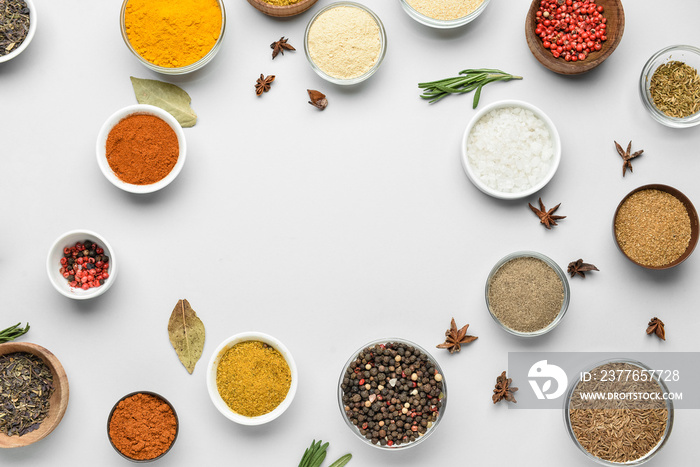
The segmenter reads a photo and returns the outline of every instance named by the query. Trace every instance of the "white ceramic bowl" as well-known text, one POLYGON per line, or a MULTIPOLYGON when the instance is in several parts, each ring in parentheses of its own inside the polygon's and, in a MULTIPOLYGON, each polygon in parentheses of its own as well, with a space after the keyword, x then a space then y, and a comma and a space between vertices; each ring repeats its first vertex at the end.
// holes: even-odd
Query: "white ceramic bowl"
POLYGON ((436 19, 421 13, 410 5, 407 0, 400 0, 401 5, 406 13, 414 20, 424 25, 440 29, 447 29, 456 28, 467 24, 476 19, 486 8, 490 0, 485 0, 471 13, 462 17, 450 20, 446 20, 436 19))
POLYGON ((540 190, 552 179, 558 168, 561 158, 561 143, 558 131, 549 117, 538 108, 531 104, 517 100, 501 100, 488 105, 479 110, 473 117, 469 123, 464 133, 462 141, 462 154, 461 158, 463 167, 470 181, 481 191, 493 197, 503 199, 519 199, 524 198, 540 190), (468 158, 468 142, 471 131, 477 122, 486 114, 495 109, 503 108, 518 107, 529 110, 540 119, 541 119, 549 130, 551 136, 554 152, 549 170, 542 180, 528 189, 518 192, 501 192, 489 186, 480 179, 474 170, 468 158))
POLYGON ((170 184, 178 175, 184 166, 186 155, 186 144, 184 132, 181 126, 173 116, 163 109, 151 105, 137 104, 120 109, 110 116, 100 129, 97 139, 96 150, 98 166, 106 178, 115 186, 125 191, 139 194, 155 192, 170 184), (116 176, 108 163, 106 155, 106 140, 113 127, 123 119, 129 116, 139 114, 153 115, 162 119, 173 129, 177 137, 180 152, 176 164, 167 176, 155 183, 146 185, 131 184, 123 181, 116 176))
POLYGON ((277 418, 285 412, 294 399, 298 383, 298 373, 296 365, 290 351, 277 339, 267 334, 259 332, 244 332, 232 336, 222 342, 213 353, 208 365, 206 378, 209 395, 216 408, 227 418, 242 425, 259 425, 267 423, 277 418), (224 352, 235 345, 247 341, 258 341, 268 344, 279 352, 285 359, 291 371, 291 385, 285 398, 272 412, 255 417, 244 416, 232 411, 220 395, 217 386, 216 380, 218 364, 224 352))
POLYGON ((32 0, 25 0, 27 7, 30 11, 30 20, 29 29, 27 35, 19 47, 16 48, 8 54, 0 57, 0 63, 8 61, 14 58, 24 51, 28 47, 34 36, 36 31, 37 25, 37 11, 35 6, 32 0))
POLYGON ((48 254, 46 266, 49 279, 56 290, 63 295, 69 298, 79 300, 84 300, 100 296, 110 288, 114 282, 118 271, 116 259, 114 255, 114 250, 108 242, 101 236, 93 231, 85 230, 75 230, 64 233, 56 240, 51 247, 48 254), (71 287, 68 281, 59 271, 61 267, 60 260, 63 256, 63 248, 74 246, 76 242, 84 242, 86 239, 98 244, 109 258, 109 276, 101 286, 84 290, 78 287, 71 287))

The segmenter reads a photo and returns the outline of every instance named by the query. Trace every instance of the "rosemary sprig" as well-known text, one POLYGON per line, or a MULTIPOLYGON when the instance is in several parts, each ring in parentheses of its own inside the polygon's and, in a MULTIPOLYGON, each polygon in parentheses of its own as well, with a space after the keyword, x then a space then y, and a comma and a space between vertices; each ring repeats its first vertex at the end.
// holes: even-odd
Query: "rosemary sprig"
MULTIPOLYGON (((322 444, 321 440, 317 441, 313 440, 310 447, 306 449, 300 462, 298 467, 320 467, 326 456, 326 451, 329 445, 328 442, 322 444)), ((343 467, 351 460, 352 456, 351 454, 346 454, 334 462, 328 467, 343 467)))
POLYGON ((424 99, 429 99, 429 103, 434 103, 450 94, 463 94, 476 90, 473 101, 473 108, 477 108, 483 86, 494 81, 507 81, 515 79, 519 80, 523 77, 509 74, 497 69, 466 69, 459 73, 461 76, 429 82, 418 83, 418 87, 424 90, 420 97, 424 99))
POLYGON ((28 332, 30 327, 28 322, 24 328, 20 328, 21 323, 18 323, 15 325, 0 331, 0 343, 3 343, 11 341, 18 337, 28 332))

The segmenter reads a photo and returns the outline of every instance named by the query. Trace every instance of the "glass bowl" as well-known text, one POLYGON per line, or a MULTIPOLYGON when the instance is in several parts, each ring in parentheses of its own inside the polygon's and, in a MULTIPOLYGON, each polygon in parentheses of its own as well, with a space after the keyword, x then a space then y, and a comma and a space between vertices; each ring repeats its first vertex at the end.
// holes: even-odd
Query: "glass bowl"
POLYGON ((222 43, 224 37, 226 24, 226 14, 223 0, 217 0, 221 11, 221 29, 217 40, 209 52, 197 61, 188 65, 180 67, 163 67, 152 63, 146 60, 134 49, 129 40, 127 35, 125 23, 125 11, 129 0, 124 0, 121 8, 120 17, 120 28, 122 37, 128 48, 139 61, 148 68, 159 73, 171 75, 180 75, 189 73, 198 70, 211 61, 218 52, 222 43))
MULTIPOLYGON (((665 400, 665 407, 668 412, 666 427, 663 435, 657 445, 651 449, 648 453, 638 459, 626 462, 616 462, 603 459, 590 453, 579 441, 575 435, 569 413, 569 410, 574 392, 580 381, 575 379, 570 385, 567 391, 563 408, 563 416, 565 425, 570 437, 577 447, 590 459, 601 465, 609 466, 632 465, 640 465, 650 460, 663 447, 671 433, 674 417, 674 410, 673 401, 669 398, 665 400)), ((579 374, 584 374, 592 371, 601 366, 613 363, 621 363, 636 367, 640 369, 641 374, 653 374, 651 368, 640 362, 629 359, 621 358, 619 359, 611 359, 596 363, 583 369, 579 374)), ((669 393, 669 389, 661 378, 658 382, 660 391, 664 393, 669 393)), ((622 375, 626 375, 626 370, 622 370, 622 375)), ((602 408, 590 410, 606 410, 602 408)), ((637 370, 631 370, 633 374, 637 370)), ((604 402, 597 402, 603 405, 604 402)), ((599 382, 598 384, 607 384, 599 382)))
POLYGON ((386 33, 383 24, 377 15, 368 8, 358 3, 342 1, 330 4, 318 11, 311 19, 307 25, 304 36, 304 49, 306 57, 312 68, 316 73, 324 79, 332 83, 340 85, 351 85, 359 83, 366 80, 376 72, 380 66, 386 53, 387 43, 386 33), (381 46, 379 54, 372 68, 360 76, 345 79, 332 76, 323 71, 313 60, 311 56, 308 43, 310 30, 314 22, 324 13, 336 7, 353 7, 361 9, 370 15, 374 20, 379 28, 381 46))
POLYGON ((540 336, 549 332, 555 328, 562 320, 568 308, 570 297, 570 289, 567 277, 563 271, 553 260, 546 256, 537 252, 531 251, 518 251, 510 254, 504 257, 495 264, 488 276, 485 287, 485 294, 486 304, 490 315, 504 330, 514 335, 527 338, 540 336), (524 257, 535 258, 541 260, 551 268, 557 275, 562 282, 564 296, 561 308, 554 320, 545 327, 536 331, 528 332, 519 331, 511 328, 497 318, 492 309, 489 300, 489 289, 491 280, 498 270, 505 264, 515 259, 524 257))
POLYGON ((445 29, 456 28, 468 24, 477 18, 486 8, 490 0, 484 0, 476 9, 466 16, 450 20, 437 19, 421 13, 409 4, 408 0, 400 0, 401 5, 406 13, 414 20, 424 25, 440 29, 445 29))
POLYGON ((700 124, 700 111, 694 114, 683 118, 671 117, 659 110, 653 103, 650 91, 651 78, 658 67, 671 61, 681 61, 692 67, 700 73, 700 49, 689 45, 673 45, 665 48, 652 55, 643 67, 640 78, 640 95, 645 108, 654 119, 660 123, 669 127, 676 128, 687 128, 700 124))
MULTIPOLYGON (((355 351, 348 360, 341 371, 337 387, 337 395, 339 408, 344 421, 354 434, 366 444, 382 450, 401 450, 413 447, 421 443, 433 433, 443 418, 447 403, 447 387, 443 372, 440 366, 434 358, 422 347, 408 340, 397 338, 385 338, 372 341, 364 345, 355 351), (343 398, 344 392, 342 386, 344 382, 345 376, 351 365, 365 349, 377 346, 385 345, 391 343, 403 344, 417 350, 426 356, 429 363, 442 377, 442 389, 438 400, 439 404, 437 419, 432 422, 428 422, 427 431, 414 441, 397 445, 381 444, 381 440, 375 443, 361 433, 360 429, 356 425, 352 423, 346 414, 345 405, 343 398)), ((380 368, 376 368, 378 372, 380 368)), ((374 400, 382 400, 378 398, 374 400)))
POLYGON ((20 45, 9 53, 0 57, 0 63, 2 63, 10 60, 21 54, 29 45, 35 35, 37 26, 37 10, 32 0, 24 0, 29 11, 30 19, 27 34, 20 45))

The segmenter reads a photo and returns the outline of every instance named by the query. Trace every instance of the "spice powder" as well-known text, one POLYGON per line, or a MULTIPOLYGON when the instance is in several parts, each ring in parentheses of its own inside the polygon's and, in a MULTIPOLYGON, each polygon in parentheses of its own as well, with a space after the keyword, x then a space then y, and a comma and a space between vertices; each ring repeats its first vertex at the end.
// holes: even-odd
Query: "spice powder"
POLYGON ((307 40, 309 55, 316 66, 329 76, 339 79, 351 79, 359 77, 370 71, 379 58, 382 46, 382 40, 379 26, 373 17, 365 10, 352 6, 338 6, 325 11, 316 18, 310 27, 307 40))
POLYGON ((687 249, 691 236, 691 224, 689 215, 683 203, 677 198, 669 193, 654 189, 645 189, 630 195, 621 205, 615 218, 614 227, 616 238, 623 252, 634 261, 645 266, 658 267, 667 265, 678 259, 687 249))
POLYGON ((455 20, 467 16, 475 11, 485 0, 406 0, 409 5, 418 12, 433 19, 442 20, 455 20))
POLYGON ((272 411, 284 401, 291 386, 291 371, 284 357, 276 349, 260 341, 246 341, 234 345, 223 353, 217 366, 216 383, 219 394, 232 411, 241 415, 249 417, 255 417, 263 415, 272 411))
POLYGON ((493 315, 504 325, 513 330, 524 333, 534 332, 543 329, 553 322, 561 310, 564 300, 564 287, 561 279, 554 269, 540 259, 532 257, 518 257, 507 262, 500 267, 489 281, 487 294, 489 308, 493 315))

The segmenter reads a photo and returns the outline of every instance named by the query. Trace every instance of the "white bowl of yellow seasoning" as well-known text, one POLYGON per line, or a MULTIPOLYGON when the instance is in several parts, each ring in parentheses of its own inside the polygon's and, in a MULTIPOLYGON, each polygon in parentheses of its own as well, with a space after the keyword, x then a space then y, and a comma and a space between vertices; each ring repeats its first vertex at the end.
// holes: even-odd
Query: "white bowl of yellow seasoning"
POLYGON ((447 29, 459 27, 468 24, 477 18, 486 8, 490 0, 399 0, 405 12, 414 20, 424 25, 440 29, 447 29))
POLYGON ((335 2, 318 11, 308 23, 305 33, 304 47, 306 56, 313 70, 321 77, 332 83, 343 85, 357 84, 367 79, 377 71, 386 53, 387 43, 386 33, 383 24, 377 15, 365 6, 352 2, 335 2))
POLYGON ((298 374, 296 365, 290 351, 277 339, 267 334, 259 332, 247 332, 234 335, 223 341, 214 352, 209 363, 207 373, 207 386, 210 397, 216 408, 227 418, 242 425, 259 425, 267 423, 277 418, 287 410, 295 396, 298 383, 298 374))

